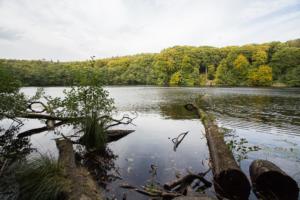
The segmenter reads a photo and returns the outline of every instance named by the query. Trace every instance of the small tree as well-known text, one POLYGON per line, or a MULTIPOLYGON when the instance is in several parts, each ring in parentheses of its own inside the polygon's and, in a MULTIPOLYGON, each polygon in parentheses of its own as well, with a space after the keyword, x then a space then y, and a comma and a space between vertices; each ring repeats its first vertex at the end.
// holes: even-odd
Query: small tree
MULTIPOLYGON (((39 89, 35 95, 29 98, 20 92, 17 85, 8 90, 7 88, 0 91, 1 98, 0 103, 0 119, 6 118, 18 123, 18 127, 23 126, 22 118, 29 119, 38 119, 45 123, 47 126, 31 129, 17 134, 18 138, 22 138, 46 131, 51 130, 64 125, 72 125, 81 139, 75 141, 93 149, 103 148, 105 145, 105 138, 106 130, 113 126, 121 124, 128 124, 132 122, 131 118, 127 116, 123 116, 120 120, 114 119, 112 116, 115 109, 113 99, 109 98, 108 91, 104 90, 96 76, 91 72, 85 75, 84 79, 80 80, 81 86, 74 86, 69 89, 64 90, 64 98, 60 97, 53 97, 45 95, 43 89, 39 89), (92 143, 95 145, 88 145, 87 141, 99 140, 100 142, 92 143)), ((1 77, 1 81, 6 82, 5 79, 10 79, 9 75, 1 77)), ((94 64, 93 59, 90 63, 93 68, 94 64)))
POLYGON ((234 64, 233 72, 235 79, 236 80, 238 85, 245 85, 246 83, 247 75, 249 68, 250 65, 248 60, 247 59, 244 55, 240 54, 241 55, 238 55, 236 59, 235 59, 233 64, 234 64))

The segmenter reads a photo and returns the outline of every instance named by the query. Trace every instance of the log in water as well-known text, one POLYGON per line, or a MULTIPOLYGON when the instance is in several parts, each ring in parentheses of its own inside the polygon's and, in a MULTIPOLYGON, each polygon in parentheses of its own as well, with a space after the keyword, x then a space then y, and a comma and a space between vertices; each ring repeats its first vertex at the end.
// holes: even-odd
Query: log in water
POLYGON ((70 141, 62 139, 57 139, 56 142, 59 152, 59 162, 64 168, 64 173, 70 181, 70 189, 67 194, 69 200, 101 200, 101 194, 98 187, 96 183, 92 178, 89 173, 85 168, 81 167, 77 167, 75 161, 75 157, 73 149, 73 145, 70 141))
POLYGON ((211 160, 212 160, 214 180, 214 186, 216 191, 220 196, 225 197, 231 199, 236 199, 241 200, 248 199, 250 192, 251 187, 249 182, 245 174, 241 171, 234 158, 231 152, 227 146, 224 140, 224 135, 219 132, 219 127, 217 126, 213 116, 193 104, 188 104, 184 106, 187 110, 195 112, 201 120, 204 126, 210 154, 211 160))
POLYGON ((294 180, 283 171, 277 166, 271 162, 266 160, 254 160, 251 165, 249 169, 252 183, 253 183, 254 192, 259 198, 268 199, 291 200, 297 200, 299 195, 299 189, 297 184, 295 180, 294 180))

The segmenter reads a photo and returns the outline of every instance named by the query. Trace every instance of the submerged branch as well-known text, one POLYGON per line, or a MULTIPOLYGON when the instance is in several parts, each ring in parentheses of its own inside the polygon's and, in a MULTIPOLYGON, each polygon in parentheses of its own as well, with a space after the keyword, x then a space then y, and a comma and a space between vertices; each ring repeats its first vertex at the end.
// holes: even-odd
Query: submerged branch
MULTIPOLYGON (((26 137, 36 134, 46 131, 50 130, 49 129, 49 127, 47 126, 42 127, 33 129, 32 129, 19 133, 17 137, 20 138, 26 137)), ((57 127, 62 125, 66 123, 62 121, 60 122, 54 123, 54 127, 57 127)))

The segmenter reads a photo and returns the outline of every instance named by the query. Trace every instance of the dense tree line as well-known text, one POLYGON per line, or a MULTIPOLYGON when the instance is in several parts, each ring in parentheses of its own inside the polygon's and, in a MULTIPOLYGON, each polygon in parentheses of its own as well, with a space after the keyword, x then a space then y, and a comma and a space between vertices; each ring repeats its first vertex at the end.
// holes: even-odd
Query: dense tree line
POLYGON ((159 54, 142 54, 130 56, 116 57, 104 59, 98 59, 90 61, 72 62, 66 62, 39 60, 14 60, 0 59, 0 67, 4 68, 14 74, 24 85, 37 86, 56 86, 79 85, 92 77, 105 85, 149 85, 172 86, 191 86, 214 85, 241 86, 269 86, 278 84, 290 86, 300 86, 300 39, 283 42, 273 42, 261 44, 252 44, 241 46, 232 46, 220 48, 205 46, 198 47, 188 46, 176 46, 162 50, 159 54))

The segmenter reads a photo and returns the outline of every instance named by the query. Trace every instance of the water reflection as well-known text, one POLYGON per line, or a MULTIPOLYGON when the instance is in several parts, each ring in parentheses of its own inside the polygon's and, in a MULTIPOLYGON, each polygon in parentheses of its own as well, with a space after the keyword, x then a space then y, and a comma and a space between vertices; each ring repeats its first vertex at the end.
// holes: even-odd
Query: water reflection
MULTIPOLYGON (((250 162, 255 159, 266 159, 275 163, 300 183, 300 127, 300 89, 295 88, 291 89, 241 88, 180 88, 146 87, 108 87, 110 94, 115 100, 117 109, 122 113, 126 112, 137 111, 139 116, 135 121, 136 126, 125 128, 137 130, 135 132, 116 142, 111 143, 109 147, 117 157, 114 163, 118 167, 122 180, 118 180, 107 185, 109 195, 115 195, 119 199, 123 198, 123 193, 127 193, 128 199, 149 199, 139 194, 118 188, 123 181, 133 185, 144 185, 150 177, 148 171, 152 164, 157 165, 157 181, 164 183, 174 179, 177 174, 184 174, 188 168, 196 172, 204 172, 208 167, 208 160, 209 156, 205 138, 202 134, 204 130, 201 124, 195 115, 185 110, 183 106, 187 103, 198 101, 201 96, 205 95, 207 99, 207 109, 216 116, 219 126, 234 130, 239 138, 246 138, 250 146, 259 146, 262 150, 248 153, 247 158, 241 161, 241 168, 247 175, 250 162), (173 149, 174 145, 169 138, 174 138, 185 131, 190 131, 175 153, 173 149)), ((52 152, 56 152, 55 144, 49 139, 49 135, 42 134, 32 137, 33 145, 50 148, 52 152)), ((64 88, 46 88, 46 93, 50 95, 61 95, 64 88)), ((24 88, 25 92, 31 93, 36 88, 24 88)), ((207 194, 213 194, 213 189, 208 189, 207 194)), ((252 195, 250 199, 256 199, 252 195)))
POLYGON ((83 166, 85 166, 101 187, 105 189, 109 183, 119 179, 121 179, 118 169, 118 168, 115 163, 115 159, 116 160, 118 156, 116 155, 108 148, 104 151, 83 152, 79 149, 79 145, 77 149, 77 160, 81 162, 83 166))
MULTIPOLYGON (((202 128, 199 124, 198 120, 174 120, 161 118, 160 115, 144 114, 140 114, 135 122, 136 126, 136 131, 119 141, 109 145, 110 148, 119 156, 116 162, 120 169, 120 173, 125 182, 132 185, 145 185, 150 176, 148 172, 151 165, 157 166, 157 182, 164 183, 175 179, 176 174, 185 174, 187 169, 198 172, 204 172, 208 167, 208 153, 205 139, 198 136, 201 134, 202 128), (174 145, 169 139, 177 137, 180 133, 188 131, 190 132, 188 134, 178 148, 175 153, 173 149, 174 145)), ((122 183, 122 181, 118 181, 111 185, 110 191, 120 197, 122 197, 123 193, 128 191, 123 189, 119 189, 118 185, 122 183)), ((148 198, 140 194, 129 192, 127 195, 128 199, 148 199, 148 198)))

